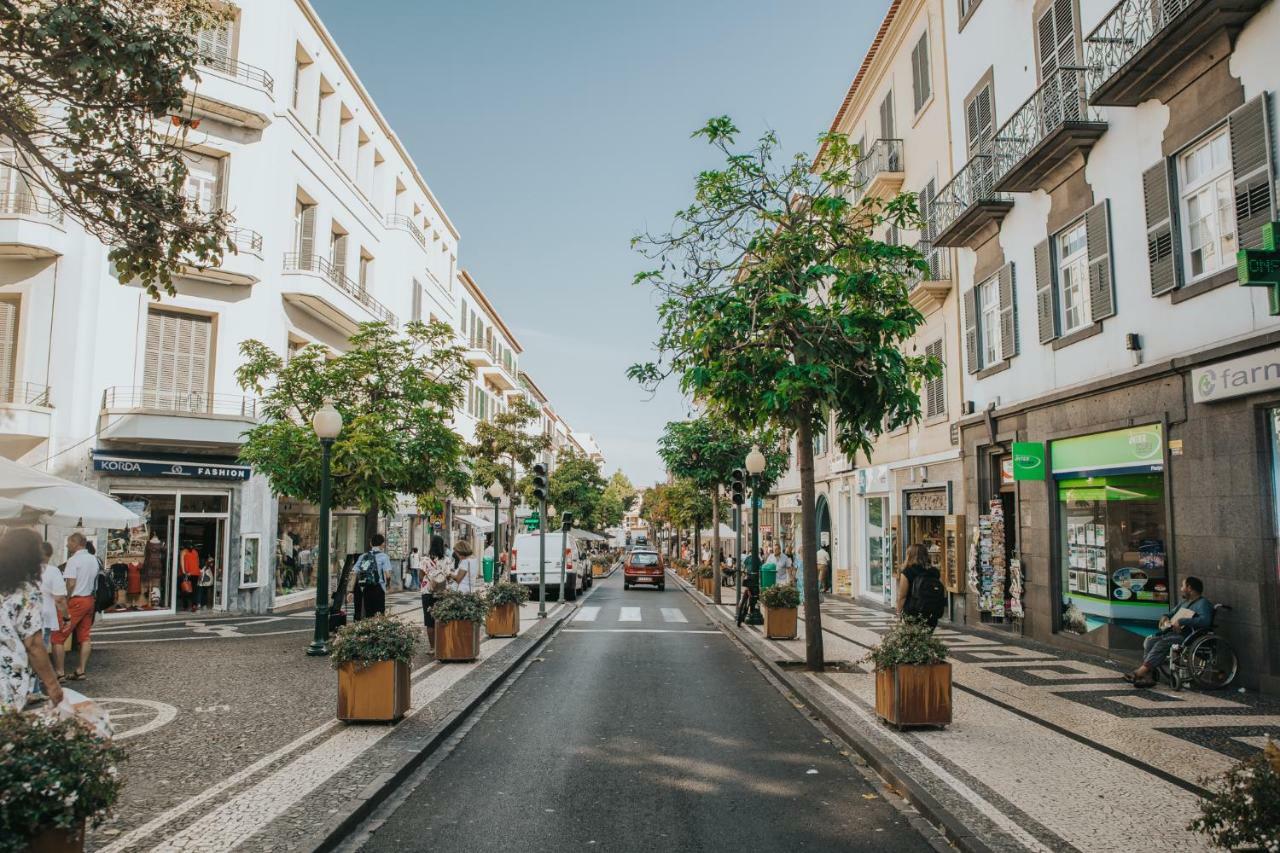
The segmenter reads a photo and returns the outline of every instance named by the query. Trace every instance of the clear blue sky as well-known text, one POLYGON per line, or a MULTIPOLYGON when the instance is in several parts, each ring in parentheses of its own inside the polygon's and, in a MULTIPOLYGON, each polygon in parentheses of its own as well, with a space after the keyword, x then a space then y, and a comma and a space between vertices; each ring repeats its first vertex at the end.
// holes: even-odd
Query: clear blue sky
POLYGON ((664 228, 674 211, 688 204, 696 171, 713 164, 704 145, 688 135, 711 115, 730 114, 749 139, 771 127, 789 150, 813 151, 815 136, 828 127, 890 0, 578 0, 442 2, 311 0, 461 233, 460 264, 471 271, 525 347, 522 363, 573 427, 595 434, 606 456, 607 473, 620 468, 638 485, 649 485, 663 474, 654 446, 665 422, 685 416, 688 408, 673 385, 652 398, 623 375, 628 365, 651 358, 657 317, 650 294, 629 284, 644 260, 630 250, 629 239, 640 230, 664 228))

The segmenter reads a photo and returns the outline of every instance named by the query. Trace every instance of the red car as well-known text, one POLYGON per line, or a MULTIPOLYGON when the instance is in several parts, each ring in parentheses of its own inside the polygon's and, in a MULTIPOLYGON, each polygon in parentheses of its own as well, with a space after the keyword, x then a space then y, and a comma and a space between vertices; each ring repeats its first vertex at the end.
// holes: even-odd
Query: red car
POLYGON ((661 557, 656 551, 646 550, 635 550, 628 555, 624 564, 624 589, 629 589, 633 586, 641 584, 654 585, 662 592, 665 588, 665 579, 664 568, 661 557))

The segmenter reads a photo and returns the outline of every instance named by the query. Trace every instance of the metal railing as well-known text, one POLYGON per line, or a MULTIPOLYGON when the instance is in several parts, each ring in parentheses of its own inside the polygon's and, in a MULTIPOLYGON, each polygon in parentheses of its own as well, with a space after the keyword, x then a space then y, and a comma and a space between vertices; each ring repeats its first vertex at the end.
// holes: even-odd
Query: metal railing
POLYGON ((854 200, 860 199, 877 174, 892 172, 901 172, 903 168, 903 141, 899 139, 878 139, 871 145, 865 155, 855 164, 852 180, 854 200))
POLYGON ((273 93, 274 81, 271 75, 262 68, 227 57, 209 53, 203 53, 198 56, 198 64, 215 70, 230 76, 238 78, 257 86, 269 93, 273 93))
POLYGON ((916 243, 915 248, 928 266, 927 272, 917 269, 909 280, 909 289, 913 289, 923 282, 942 282, 951 280, 950 251, 942 247, 935 247, 927 240, 921 240, 916 243))
POLYGON ((931 206, 932 213, 928 233, 935 236, 943 233, 967 211, 976 204, 989 201, 1011 202, 1013 198, 1009 194, 995 191, 993 187, 996 179, 996 158, 990 153, 979 153, 970 159, 953 178, 950 182, 940 189, 931 206))
POLYGON ((997 181, 1023 160, 1042 142, 1054 132, 1068 122, 1103 122, 1100 113, 1088 104, 1089 84, 1089 69, 1082 66, 1062 66, 1051 73, 1031 96, 996 133, 992 146, 996 159, 997 181))
POLYGON ((104 389, 102 401, 102 412, 140 412, 147 413, 216 415, 256 420, 260 414, 257 398, 246 396, 213 394, 204 392, 183 392, 159 389, 142 386, 115 386, 104 389))
POLYGON ((500 360, 497 346, 492 342, 486 342, 483 338, 471 337, 468 342, 469 348, 473 350, 482 350, 488 353, 497 364, 500 360))
POLYGON ((344 274, 336 269, 328 259, 315 254, 287 253, 284 258, 284 270, 311 272, 322 276, 333 286, 359 303, 367 309, 377 318, 394 326, 398 325, 398 319, 393 312, 344 274))
POLYGON ((228 236, 239 252, 254 254, 260 258, 262 254, 263 237, 260 233, 248 228, 234 226, 228 229, 228 236))
POLYGON ((64 219, 63 211, 46 194, 24 189, 13 192, 0 192, 0 215, 12 215, 42 218, 57 224, 62 224, 64 219))
POLYGON ((1204 0, 1120 0, 1112 10, 1084 40, 1085 58, 1089 71, 1091 92, 1097 90, 1118 70, 1137 54, 1159 33, 1184 11, 1204 0))
POLYGON ((388 228, 404 231, 410 234, 419 245, 425 248, 426 242, 425 235, 421 229, 408 215, 389 213, 385 218, 385 223, 388 228))
POLYGON ((16 382, 5 384, 0 384, 0 403, 49 407, 49 386, 30 382, 16 382))

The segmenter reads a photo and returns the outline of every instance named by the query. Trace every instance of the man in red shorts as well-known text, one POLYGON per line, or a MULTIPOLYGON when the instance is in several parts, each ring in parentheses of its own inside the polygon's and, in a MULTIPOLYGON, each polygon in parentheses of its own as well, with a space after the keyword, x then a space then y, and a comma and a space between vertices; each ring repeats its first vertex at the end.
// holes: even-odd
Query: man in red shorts
POLYGON ((81 533, 72 533, 67 540, 67 547, 70 555, 64 570, 64 579, 66 584, 68 617, 51 636, 55 669, 59 678, 74 681, 83 679, 90 654, 90 638, 94 615, 94 594, 97 582, 98 562, 86 549, 87 541, 81 533), (73 633, 80 647, 79 668, 68 676, 65 672, 65 656, 64 643, 73 633))

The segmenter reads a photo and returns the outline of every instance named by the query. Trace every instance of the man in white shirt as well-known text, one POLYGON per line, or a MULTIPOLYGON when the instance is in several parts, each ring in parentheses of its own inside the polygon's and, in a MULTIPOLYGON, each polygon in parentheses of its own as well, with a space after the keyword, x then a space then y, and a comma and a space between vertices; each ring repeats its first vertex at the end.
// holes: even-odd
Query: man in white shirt
POLYGON ((819 574, 819 590, 823 592, 831 592, 830 571, 830 556, 825 546, 820 546, 816 556, 819 574))
POLYGON ((67 605, 68 617, 50 637, 53 648, 55 670, 59 678, 76 681, 84 678, 90 654, 90 636, 95 613, 94 604, 94 595, 99 567, 97 559, 86 550, 87 540, 81 533, 72 533, 67 540, 67 548, 70 555, 63 573, 68 599, 67 605), (64 644, 67 638, 74 635, 80 646, 79 668, 68 676, 65 671, 65 655, 64 644))
POLYGON ((70 618, 67 604, 67 590, 64 578, 56 565, 52 564, 53 549, 50 543, 44 542, 42 546, 43 561, 41 571, 40 590, 42 597, 42 618, 44 622, 44 642, 48 649, 51 634, 57 625, 70 618))

